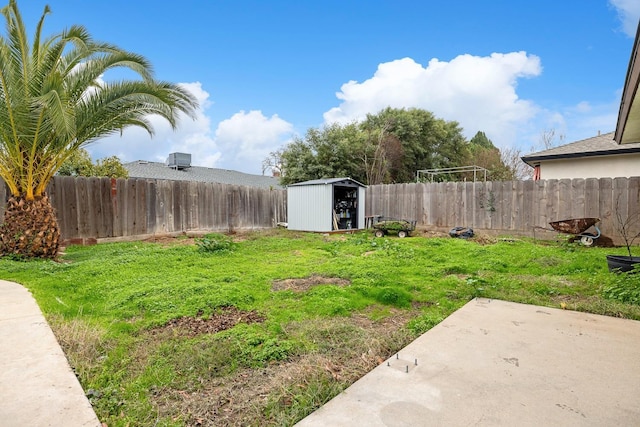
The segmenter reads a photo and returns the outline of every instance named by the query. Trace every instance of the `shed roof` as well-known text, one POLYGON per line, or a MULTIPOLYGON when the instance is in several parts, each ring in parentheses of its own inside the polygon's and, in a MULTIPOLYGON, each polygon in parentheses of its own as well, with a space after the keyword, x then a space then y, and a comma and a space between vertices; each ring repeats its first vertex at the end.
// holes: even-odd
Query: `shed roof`
POLYGON ((164 163, 139 160, 122 165, 128 170, 130 178, 138 178, 206 182, 265 188, 283 188, 279 183, 279 179, 275 177, 249 174, 233 170, 220 169, 194 166, 184 169, 180 169, 170 168, 164 163))
POLYGON ((531 166, 539 161, 600 156, 619 155, 633 153, 640 153, 640 143, 632 143, 621 145, 617 144, 614 140, 614 132, 610 132, 605 134, 556 147, 550 149, 529 154, 521 157, 523 161, 531 166))
POLYGON ((311 180, 290 184, 289 187, 295 186, 318 185, 331 185, 340 183, 353 185, 354 184, 362 187, 366 187, 365 185, 357 181, 347 177, 341 178, 326 178, 311 180))

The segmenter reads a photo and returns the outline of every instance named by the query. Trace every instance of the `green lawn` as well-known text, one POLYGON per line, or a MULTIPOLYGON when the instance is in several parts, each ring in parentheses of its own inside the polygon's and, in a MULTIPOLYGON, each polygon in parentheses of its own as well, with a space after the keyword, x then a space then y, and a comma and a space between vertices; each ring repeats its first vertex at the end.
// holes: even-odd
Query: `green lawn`
POLYGON ((293 425, 390 355, 433 326, 474 297, 486 297, 635 319, 640 319, 640 275, 617 275, 607 272, 605 253, 625 254, 623 249, 586 248, 566 242, 537 242, 524 239, 465 240, 446 238, 375 238, 369 233, 328 236, 273 230, 235 236, 232 245, 222 236, 212 236, 196 245, 188 238, 163 243, 138 242, 67 248, 60 262, 0 259, 0 278, 23 284, 30 289, 52 325, 101 420, 110 426, 143 425, 293 425))

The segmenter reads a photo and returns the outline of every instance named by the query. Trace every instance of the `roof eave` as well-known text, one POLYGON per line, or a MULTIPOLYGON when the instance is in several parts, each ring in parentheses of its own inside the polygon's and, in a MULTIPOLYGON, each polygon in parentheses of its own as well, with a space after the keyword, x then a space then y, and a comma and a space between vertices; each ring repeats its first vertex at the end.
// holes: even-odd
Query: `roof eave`
POLYGON ((638 56, 640 49, 640 22, 639 22, 626 76, 618 117, 616 128, 613 139, 619 144, 626 143, 640 142, 640 100, 637 99, 638 91, 638 85, 640 81, 640 64, 638 60, 638 56))
POLYGON ((289 184, 287 187, 303 186, 314 185, 332 185, 344 181, 350 181, 359 186, 364 188, 368 187, 364 184, 363 184, 356 180, 349 177, 343 177, 341 178, 324 178, 311 180, 289 184))
POLYGON ((622 155, 627 154, 640 153, 640 147, 632 147, 634 148, 629 148, 610 150, 605 150, 588 152, 559 154, 542 156, 525 156, 521 157, 521 160, 531 166, 535 166, 531 162, 536 163, 542 161, 577 158, 594 157, 598 157, 614 155, 622 155))

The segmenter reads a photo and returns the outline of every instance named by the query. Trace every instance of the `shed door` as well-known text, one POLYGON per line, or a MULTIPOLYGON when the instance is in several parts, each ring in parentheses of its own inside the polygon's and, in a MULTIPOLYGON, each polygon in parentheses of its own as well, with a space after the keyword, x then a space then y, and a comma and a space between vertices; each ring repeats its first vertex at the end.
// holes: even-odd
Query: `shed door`
POLYGON ((333 187, 333 229, 337 230, 356 229, 360 228, 358 222, 358 186, 336 186, 333 187))

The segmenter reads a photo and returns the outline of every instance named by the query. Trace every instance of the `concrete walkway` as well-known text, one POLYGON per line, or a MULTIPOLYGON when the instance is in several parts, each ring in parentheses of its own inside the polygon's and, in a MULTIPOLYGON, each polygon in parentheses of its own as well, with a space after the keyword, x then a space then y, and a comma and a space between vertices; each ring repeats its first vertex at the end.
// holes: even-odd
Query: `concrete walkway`
POLYGON ((338 396, 299 423, 300 427, 325 426, 366 426, 370 427, 441 426, 640 426, 640 322, 549 308, 492 300, 473 300, 358 381, 338 396))
POLYGON ((55 337, 30 293, 23 287, 14 283, 0 280, 0 425, 4 427, 77 426, 101 426, 55 337))

